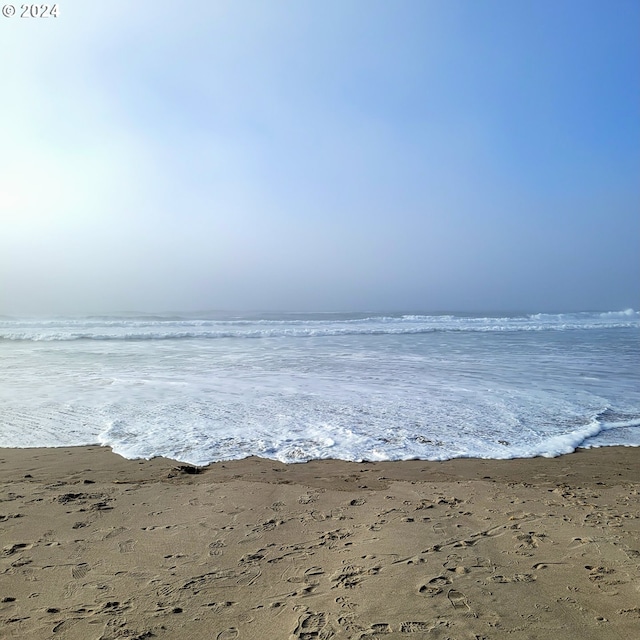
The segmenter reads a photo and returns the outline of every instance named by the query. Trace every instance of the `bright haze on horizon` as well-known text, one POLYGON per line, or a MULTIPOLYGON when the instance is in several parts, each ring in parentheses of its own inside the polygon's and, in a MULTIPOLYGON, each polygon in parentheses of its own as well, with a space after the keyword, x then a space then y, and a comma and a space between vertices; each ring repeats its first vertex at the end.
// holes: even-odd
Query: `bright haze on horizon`
POLYGON ((266 310, 614 310, 640 306, 640 3, 634 0, 565 2, 322 0, 193 2, 60 0, 58 18, 25 18, 0 16, 1 101, 0 138, 0 314, 94 313, 123 311, 266 310))

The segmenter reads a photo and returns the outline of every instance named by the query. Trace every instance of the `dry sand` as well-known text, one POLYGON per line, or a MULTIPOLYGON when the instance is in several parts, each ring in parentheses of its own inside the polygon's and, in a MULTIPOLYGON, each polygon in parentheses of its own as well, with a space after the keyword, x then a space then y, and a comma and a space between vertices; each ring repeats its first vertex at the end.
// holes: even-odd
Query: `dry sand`
POLYGON ((640 637, 640 449, 612 448, 584 451, 558 458, 509 461, 456 460, 447 462, 353 463, 326 461, 287 466, 258 458, 211 465, 195 475, 171 460, 128 461, 98 446, 60 449, 0 450, 0 637, 27 639, 276 639, 500 639, 627 639, 640 637))

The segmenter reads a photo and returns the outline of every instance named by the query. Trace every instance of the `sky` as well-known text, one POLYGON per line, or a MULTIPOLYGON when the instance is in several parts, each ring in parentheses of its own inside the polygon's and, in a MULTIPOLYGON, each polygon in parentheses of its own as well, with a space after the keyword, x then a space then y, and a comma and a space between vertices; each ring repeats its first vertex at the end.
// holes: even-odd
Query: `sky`
POLYGON ((194 0, 186 4, 157 0, 59 1, 57 18, 28 18, 0 16, 0 315, 220 310, 379 311, 563 311, 640 309, 640 4, 635 0, 321 0, 194 0))

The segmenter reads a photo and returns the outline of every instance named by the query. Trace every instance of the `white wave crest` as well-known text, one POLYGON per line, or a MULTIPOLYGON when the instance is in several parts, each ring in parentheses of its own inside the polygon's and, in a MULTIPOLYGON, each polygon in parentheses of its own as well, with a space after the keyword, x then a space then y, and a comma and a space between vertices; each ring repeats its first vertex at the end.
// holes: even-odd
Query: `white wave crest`
POLYGON ((115 340, 127 341, 236 338, 277 338, 282 337, 301 338, 330 336, 424 334, 434 332, 521 332, 582 330, 628 328, 640 328, 640 314, 631 308, 620 312, 556 314, 537 314, 526 316, 515 316, 417 315, 413 314, 352 317, 348 314, 327 319, 321 317, 299 318, 165 319, 118 318, 102 319, 52 319, 0 320, 0 340, 29 341, 115 340))

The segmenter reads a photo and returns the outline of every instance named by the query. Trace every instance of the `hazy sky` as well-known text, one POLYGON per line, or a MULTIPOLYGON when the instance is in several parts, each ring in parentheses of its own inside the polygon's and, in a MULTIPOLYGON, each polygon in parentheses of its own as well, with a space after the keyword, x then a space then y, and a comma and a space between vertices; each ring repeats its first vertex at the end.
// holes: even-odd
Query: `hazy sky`
POLYGON ((588 310, 640 307, 640 3, 635 0, 358 0, 195 0, 185 3, 156 0, 60 0, 58 18, 36 19, 12 18, 0 18, 0 314, 220 309, 307 310, 588 310))

